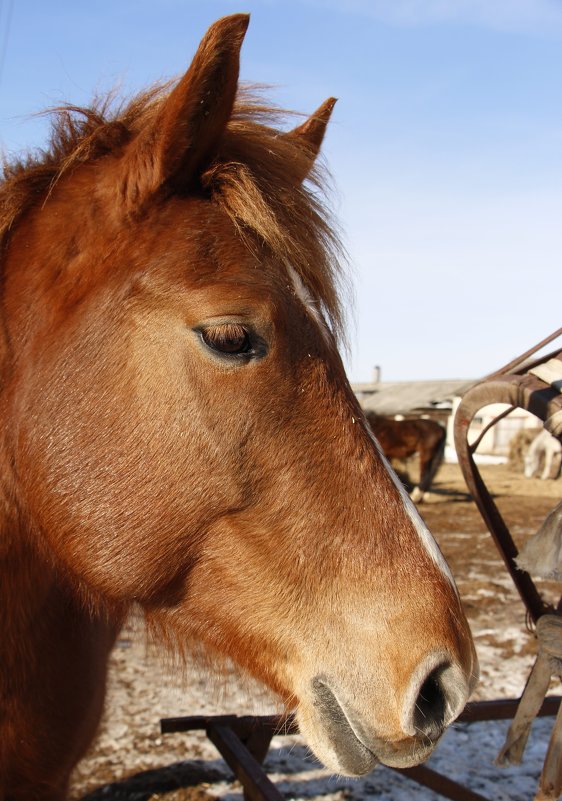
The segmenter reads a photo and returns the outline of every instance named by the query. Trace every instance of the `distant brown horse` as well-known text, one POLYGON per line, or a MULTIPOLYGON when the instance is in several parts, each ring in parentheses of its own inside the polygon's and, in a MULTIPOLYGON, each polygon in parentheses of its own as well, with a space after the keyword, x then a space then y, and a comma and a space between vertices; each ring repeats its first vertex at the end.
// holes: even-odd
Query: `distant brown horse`
POLYGON ((438 423, 430 419, 418 418, 398 420, 371 412, 367 412, 366 416, 370 426, 386 456, 390 458, 405 459, 419 453, 419 483, 414 488, 411 494, 412 499, 419 503, 423 502, 425 494, 429 489, 438 469, 443 461, 446 439, 446 430, 438 423))
POLYGON ((52 140, 45 154, 8 166, 0 192, 1 271, 0 608, 0 799, 58 801, 66 796, 70 772, 94 736, 102 708, 108 654, 130 606, 141 607, 153 632, 181 651, 196 643, 212 656, 231 658, 278 693, 297 716, 301 730, 318 756, 335 771, 361 775, 380 761, 403 767, 423 760, 465 704, 477 671, 474 647, 451 574, 415 508, 381 458, 348 383, 335 342, 342 318, 337 286, 337 246, 317 195, 322 182, 313 167, 334 102, 328 99, 313 116, 288 133, 279 132, 273 112, 238 90, 239 52, 249 18, 239 14, 219 20, 206 34, 187 72, 169 93, 148 92, 111 116, 107 109, 59 110, 52 140))

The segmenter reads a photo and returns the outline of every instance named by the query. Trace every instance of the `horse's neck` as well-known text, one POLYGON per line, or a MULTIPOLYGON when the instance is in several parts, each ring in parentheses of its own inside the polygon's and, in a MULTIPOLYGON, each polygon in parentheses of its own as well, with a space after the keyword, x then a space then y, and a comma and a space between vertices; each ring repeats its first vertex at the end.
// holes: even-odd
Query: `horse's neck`
POLYGON ((105 651, 109 650, 123 621, 126 610, 117 605, 111 607, 97 599, 68 574, 64 567, 58 565, 40 545, 38 532, 26 531, 13 522, 0 534, 0 655, 0 663, 5 670, 0 671, 0 714, 1 718, 2 681, 7 677, 10 685, 24 686, 42 668, 36 658, 46 658, 46 653, 58 639, 76 636, 75 621, 79 621, 81 631, 90 633, 95 630, 105 651))
POLYGON ((45 614, 49 607, 49 597, 56 589, 56 576, 51 566, 36 555, 15 522, 3 520, 3 529, 0 534, 0 629, 2 636, 0 643, 0 661, 6 669, 0 675, 0 680, 12 671, 10 682, 25 682, 25 674, 34 667, 29 662, 33 649, 33 643, 39 638, 45 614))
POLYGON ((16 480, 12 468, 9 448, 4 430, 0 436, 0 630, 3 634, 0 644, 0 653, 4 644, 12 654, 18 650, 18 641, 23 642, 38 626, 38 621, 42 620, 52 603, 53 596, 59 594, 64 581, 54 562, 40 546, 40 539, 25 511, 25 506, 18 497, 16 480))
MULTIPOLYGON (((41 541, 35 530, 24 499, 21 498, 18 489, 17 468, 14 464, 13 449, 10 440, 10 425, 0 432, 0 573, 2 580, 0 584, 0 595, 6 582, 17 583, 24 587, 23 594, 34 597, 33 586, 37 586, 37 593, 41 594, 41 588, 55 579, 55 571, 52 561, 46 552, 42 554, 37 545, 41 541)), ((5 408, 0 402, 0 416, 5 408)))
MULTIPOLYGON (((0 416, 4 424, 0 429, 0 630, 6 633, 10 627, 21 628, 28 616, 32 616, 43 606, 45 593, 55 580, 53 570, 43 559, 39 558, 32 544, 30 526, 26 523, 17 500, 17 482, 11 439, 15 427, 11 411, 10 393, 11 389, 12 363, 3 313, 3 303, 0 297, 0 416)), ((5 260, 0 266, 3 272, 5 266, 5 260)))

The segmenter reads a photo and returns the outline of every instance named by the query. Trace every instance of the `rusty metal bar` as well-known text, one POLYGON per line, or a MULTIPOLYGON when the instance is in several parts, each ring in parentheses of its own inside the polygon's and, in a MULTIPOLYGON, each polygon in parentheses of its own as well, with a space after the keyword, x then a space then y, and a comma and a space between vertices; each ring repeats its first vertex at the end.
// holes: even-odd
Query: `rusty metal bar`
POLYGON ((477 439, 470 444, 470 452, 474 453, 477 449, 487 433, 492 428, 501 420, 506 417, 514 411, 518 407, 510 406, 504 411, 498 415, 487 425, 485 427, 480 434, 477 439))
MULTIPOLYGON (((515 562, 518 552, 508 528, 483 480, 475 463, 468 441, 468 431, 473 418, 481 408, 493 402, 511 405, 523 405, 517 401, 520 390, 519 384, 495 380, 472 388, 466 393, 457 410, 454 429, 456 451, 465 480, 475 502, 494 540, 500 555, 531 617, 535 623, 539 617, 548 612, 553 612, 552 607, 544 602, 531 577, 524 571, 519 570, 515 562)), ((540 397, 541 411, 543 404, 549 404, 550 392, 547 399, 540 397)), ((526 402, 523 408, 530 408, 526 402)))
MULTIPOLYGON (((160 721, 161 733, 170 733, 206 729, 215 725, 231 727, 241 740, 247 739, 256 731, 262 730, 272 737, 278 735, 292 735, 300 733, 292 715, 249 716, 225 715, 215 716, 192 716, 168 718, 160 721)), ((469 703, 456 721, 468 723, 495 720, 505 720, 513 718, 520 700, 518 697, 511 699, 498 699, 469 703)), ((562 700, 562 696, 546 696, 538 715, 542 717, 555 716, 562 700)))
POLYGON ((211 716, 189 716, 160 719, 161 733, 184 732, 194 730, 207 729, 211 726, 228 726, 234 730, 240 739, 245 740, 257 729, 266 730, 271 736, 280 735, 299 734, 298 728, 292 715, 247 716, 227 715, 215 715, 211 716))
MULTIPOLYGON (((283 798, 275 786, 268 778, 261 764, 266 755, 272 736, 299 733, 293 715, 248 716, 218 715, 214 716, 191 716, 162 719, 160 723, 162 733, 182 732, 204 729, 244 788, 245 797, 250 801, 283 801, 283 798)), ((405 769, 392 768, 397 772, 453 801, 488 801, 486 798, 426 766, 418 766, 405 769)), ((503 699, 477 702, 468 705, 457 721, 468 723, 514 718, 520 699, 503 699)), ((549 696, 545 700, 537 716, 556 716, 562 700, 562 696, 549 696)))
POLYGON ((438 793, 446 798, 452 799, 454 801, 490 801, 487 798, 481 795, 435 771, 423 765, 420 765, 415 767, 403 769, 393 769, 398 773, 438 793))
MULTIPOLYGON (((465 709, 457 719, 457 722, 463 722, 467 723, 497 720, 505 720, 512 719, 515 715, 520 699, 507 699, 484 701, 469 703, 465 709)), ((545 699, 536 717, 543 717, 556 716, 562 699, 562 696, 548 696, 545 699)))
POLYGON ((243 784, 245 797, 250 801, 284 801, 283 797, 265 773, 260 763, 252 755, 229 725, 212 725, 207 730, 207 735, 217 748, 237 778, 243 784))

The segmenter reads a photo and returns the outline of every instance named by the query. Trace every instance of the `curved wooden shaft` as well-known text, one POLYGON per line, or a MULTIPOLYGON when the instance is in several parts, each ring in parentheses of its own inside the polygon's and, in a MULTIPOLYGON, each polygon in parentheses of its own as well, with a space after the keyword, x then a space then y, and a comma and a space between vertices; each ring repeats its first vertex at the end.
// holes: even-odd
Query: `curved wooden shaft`
POLYGON ((518 568, 515 562, 518 552, 510 532, 483 480, 474 461, 471 447, 468 441, 468 433, 470 425, 476 414, 485 406, 492 403, 504 403, 511 406, 525 408, 544 420, 548 414, 551 402, 560 396, 553 389, 544 389, 544 384, 532 376, 510 376, 485 382, 474 387, 466 393, 457 410, 455 421, 455 445, 459 461, 466 483, 481 514, 494 540, 509 573, 534 623, 541 616, 553 609, 544 602, 530 576, 518 568))

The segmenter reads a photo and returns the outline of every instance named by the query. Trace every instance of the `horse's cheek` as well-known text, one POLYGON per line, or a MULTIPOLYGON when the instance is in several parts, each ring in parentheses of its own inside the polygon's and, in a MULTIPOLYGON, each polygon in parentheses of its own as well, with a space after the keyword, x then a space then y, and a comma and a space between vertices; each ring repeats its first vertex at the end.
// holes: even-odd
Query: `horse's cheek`
POLYGON ((163 568, 171 562, 186 573, 208 525, 225 509, 237 502, 238 492, 228 454, 224 447, 219 458, 212 436, 201 426, 188 430, 184 409, 189 406, 186 391, 179 394, 174 406, 171 400, 151 392, 151 408, 144 408, 137 397, 113 402, 101 381, 95 382, 77 400, 72 372, 69 368, 64 385, 51 389, 45 381, 42 393, 29 401, 25 422, 18 439, 18 457, 36 537, 74 572, 87 575, 87 581, 101 591, 137 599, 150 596, 176 577, 163 568))

